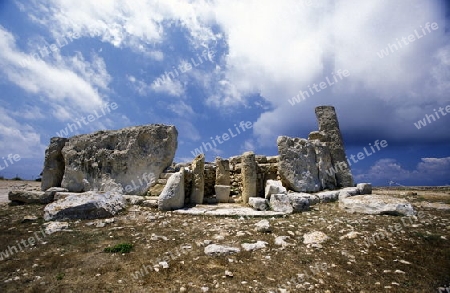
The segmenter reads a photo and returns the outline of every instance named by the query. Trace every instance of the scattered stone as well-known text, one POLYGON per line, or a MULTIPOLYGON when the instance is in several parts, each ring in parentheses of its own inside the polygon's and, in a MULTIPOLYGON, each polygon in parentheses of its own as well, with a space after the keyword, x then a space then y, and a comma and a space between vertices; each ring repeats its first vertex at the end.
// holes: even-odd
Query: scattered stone
POLYGON ((26 217, 25 215, 21 222, 23 223, 30 222, 34 222, 38 220, 38 217, 34 215, 27 215, 26 217))
POLYGON ((327 235, 320 231, 313 231, 315 232, 308 233, 303 235, 304 240, 303 241, 304 244, 320 244, 324 242, 330 238, 327 235))
POLYGON ((372 194, 372 185, 369 183, 358 183, 357 186, 358 191, 359 189, 359 194, 362 195, 372 194))
POLYGON ((164 269, 168 269, 169 268, 169 264, 165 261, 161 261, 163 262, 159 262, 159 265, 164 269))
POLYGON ((290 202, 290 199, 287 194, 273 194, 271 197, 270 202, 270 206, 272 210, 276 212, 289 213, 289 214, 293 212, 293 208, 290 202))
POLYGON ((265 211, 269 209, 268 202, 266 199, 262 198, 254 197, 250 197, 249 200, 248 204, 254 209, 260 211, 265 211))
POLYGON ((240 252, 240 250, 239 248, 221 245, 213 244, 209 244, 211 245, 206 246, 204 250, 204 252, 205 254, 210 256, 221 255, 227 255, 240 252))
POLYGON ((374 214, 382 215, 384 214, 391 215, 395 215, 412 216, 416 214, 411 204, 404 199, 391 197, 386 195, 379 195, 373 194, 371 195, 360 195, 349 197, 344 198, 339 200, 339 207, 344 210, 351 213, 374 214))
POLYGON ((269 200, 272 194, 286 194, 287 192, 286 188, 284 187, 283 186, 281 181, 277 180, 269 180, 271 179, 267 180, 265 188, 265 198, 269 200))
POLYGON ((246 251, 254 251, 254 250, 266 248, 266 246, 268 243, 264 241, 258 241, 255 243, 245 243, 241 244, 242 248, 246 251))
POLYGON ((83 193, 70 195, 65 198, 47 205, 44 209, 44 219, 47 221, 65 219, 86 219, 109 218, 115 215, 127 205, 122 195, 110 192, 100 193, 91 191, 83 193))
POLYGON ((279 236, 275 238, 275 245, 282 246, 283 248, 289 246, 290 244, 286 242, 287 239, 291 239, 290 238, 289 236, 279 236))
POLYGON ((347 234, 342 236, 339 238, 340 240, 345 239, 354 239, 358 237, 358 235, 361 235, 361 233, 354 231, 352 231, 348 233, 347 234))
POLYGON ((265 219, 260 221, 255 224, 255 230, 258 232, 267 233, 271 232, 271 229, 270 224, 268 220, 265 219))
POLYGON ((53 197, 49 197, 45 192, 39 191, 16 190, 15 190, 9 191, 8 198, 8 199, 13 202, 23 204, 47 204, 53 201, 53 197))
POLYGON ((158 201, 158 209, 164 211, 168 211, 183 208, 185 202, 184 173, 184 167, 181 170, 173 175, 169 178, 167 183, 163 190, 159 196, 158 201))
POLYGON ((326 191, 320 192, 315 194, 318 198, 321 203, 325 203, 337 201, 339 198, 340 192, 342 191, 338 190, 334 190, 336 191, 326 191))
POLYGON ((123 197, 127 203, 127 204, 132 205, 142 205, 145 199, 146 198, 142 196, 132 195, 123 195, 123 197))
POLYGON ((45 233, 49 235, 54 233, 68 229, 69 225, 69 223, 67 222, 60 222, 54 221, 56 222, 52 222, 46 223, 44 225, 45 233))
POLYGON ((309 195, 305 198, 302 194, 294 193, 287 194, 275 194, 271 196, 270 202, 270 206, 273 211, 286 213, 299 212, 305 211, 309 209, 310 205, 310 200, 309 195))
POLYGON ((230 278, 234 278, 232 277, 234 276, 232 272, 228 270, 225 271, 225 276, 230 278))

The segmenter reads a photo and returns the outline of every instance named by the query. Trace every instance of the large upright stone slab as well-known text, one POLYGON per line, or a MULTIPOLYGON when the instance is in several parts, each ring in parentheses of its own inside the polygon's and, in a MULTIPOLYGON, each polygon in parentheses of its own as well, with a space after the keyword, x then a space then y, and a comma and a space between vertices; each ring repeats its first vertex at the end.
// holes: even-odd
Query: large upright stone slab
POLYGON ((250 197, 257 197, 257 165, 254 152, 245 152, 242 156, 242 172, 241 170, 243 188, 242 193, 242 199, 243 203, 248 203, 250 197))
POLYGON ((184 188, 185 178, 184 179, 185 172, 184 167, 180 171, 174 174, 168 179, 167 183, 158 198, 158 209, 164 211, 168 211, 183 208, 185 201, 185 186, 184 188))
POLYGON ((218 156, 215 161, 216 165, 216 180, 215 184, 218 185, 230 185, 230 167, 229 160, 222 159, 218 156))
POLYGON ((308 140, 300 138, 292 138, 285 136, 279 136, 277 141, 279 156, 279 174, 284 186, 291 190, 299 192, 316 192, 320 190, 321 184, 320 184, 318 168, 316 165, 316 152, 314 143, 308 140))
POLYGON ((315 111, 319 126, 319 131, 325 134, 321 139, 322 142, 326 142, 330 150, 333 166, 340 166, 336 171, 336 179, 338 187, 349 187, 354 185, 350 167, 347 161, 345 151, 344 145, 335 109, 333 106, 320 106, 315 108, 315 111))
POLYGON ((41 178, 41 190, 45 191, 49 188, 54 187, 60 187, 63 179, 64 171, 65 167, 64 158, 62 154, 62 150, 68 140, 67 138, 53 137, 50 141, 49 147, 45 150, 45 156, 44 167, 41 178))
POLYGON ((127 194, 145 194, 152 183, 152 178, 159 178, 159 174, 172 163, 177 146, 177 132, 176 127, 158 124, 125 128, 112 131, 100 131, 90 134, 71 137, 62 150, 65 163, 65 171, 61 186, 73 192, 101 189, 105 173, 112 180, 121 185, 127 194))
POLYGON ((193 160, 192 167, 192 188, 190 196, 190 202, 193 204, 203 204, 204 195, 205 177, 204 179, 205 165, 205 159, 204 154, 200 154, 193 160))
POLYGON ((337 188, 336 178, 332 168, 332 162, 330 150, 326 143, 316 140, 312 141, 314 146, 316 155, 316 163, 318 168, 318 172, 319 180, 321 187, 321 189, 326 189, 333 190, 337 188))

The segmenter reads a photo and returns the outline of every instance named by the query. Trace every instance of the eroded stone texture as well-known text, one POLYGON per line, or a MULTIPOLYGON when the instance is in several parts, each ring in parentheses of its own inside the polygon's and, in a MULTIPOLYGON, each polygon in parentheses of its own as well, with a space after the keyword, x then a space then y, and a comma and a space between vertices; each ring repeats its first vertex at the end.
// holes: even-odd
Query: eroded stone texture
POLYGON ((122 186, 126 194, 145 194, 152 184, 152 178, 159 178, 160 173, 172 163, 177 146, 177 131, 175 127, 157 124, 125 128, 112 131, 100 131, 90 134, 71 137, 62 150, 65 163, 64 175, 61 186, 73 192, 80 192, 102 188, 102 176, 107 174, 109 178, 122 186))
POLYGON ((185 181, 185 172, 183 167, 179 172, 175 173, 168 179, 167 183, 158 198, 158 210, 168 211, 183 208, 185 201, 185 189, 184 185, 185 181))
POLYGON ((320 106, 315 108, 315 111, 319 126, 319 131, 324 133, 326 135, 321 135, 321 142, 326 142, 330 150, 332 162, 335 167, 339 163, 342 168, 337 168, 336 177, 338 187, 348 187, 354 185, 350 167, 347 162, 344 145, 336 113, 334 107, 330 106, 320 106))
POLYGON ((215 162, 216 164, 216 185, 230 185, 230 167, 229 160, 222 159, 219 157, 217 157, 215 162))
POLYGON ((242 182, 243 186, 242 195, 242 199, 243 203, 248 203, 250 197, 257 197, 257 166, 254 152, 245 152, 242 157, 242 182))
POLYGON ((279 174, 284 186, 294 191, 301 192, 316 192, 320 190, 321 185, 320 185, 318 168, 316 165, 316 152, 314 143, 308 140, 299 138, 292 138, 285 136, 279 136, 277 141, 279 156, 279 174))
POLYGON ((204 154, 200 154, 193 160, 192 167, 192 186, 190 198, 190 202, 193 204, 202 204, 204 197, 204 190, 205 180, 204 176, 205 164, 205 159, 204 154))
POLYGON ((64 158, 62 154, 62 150, 68 140, 67 138, 53 137, 50 141, 49 147, 45 150, 45 156, 44 167, 41 178, 41 190, 44 191, 52 187, 61 187, 61 183, 63 179, 65 166, 64 158))
POLYGON ((326 144, 317 140, 313 140, 312 142, 314 146, 316 154, 316 162, 318 169, 318 173, 321 189, 327 189, 331 190, 335 189, 337 185, 336 182, 336 178, 334 173, 332 170, 332 162, 330 150, 326 144))
POLYGON ((47 205, 44 209, 44 219, 47 221, 65 219, 94 219, 111 217, 115 215, 126 206, 126 202, 121 194, 111 192, 101 193, 90 191, 85 193, 74 193, 64 198, 47 205))

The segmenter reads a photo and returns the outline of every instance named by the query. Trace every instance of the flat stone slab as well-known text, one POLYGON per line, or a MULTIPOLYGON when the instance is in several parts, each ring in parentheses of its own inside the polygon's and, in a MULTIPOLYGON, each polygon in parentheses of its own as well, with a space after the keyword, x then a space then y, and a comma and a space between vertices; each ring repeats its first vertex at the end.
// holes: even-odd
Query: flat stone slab
POLYGON ((413 205, 427 209, 446 210, 450 210, 450 205, 448 204, 437 202, 421 202, 419 203, 414 203, 413 205))
POLYGON ((229 203, 222 203, 224 204, 212 205, 197 205, 194 207, 181 209, 173 211, 174 213, 196 215, 224 216, 240 216, 263 217, 282 216, 287 214, 287 213, 271 211, 257 211, 250 207, 245 207, 241 205, 237 204, 229 203))
POLYGON ((341 199, 339 203, 339 207, 344 210, 348 212, 354 213, 371 214, 376 214, 380 215, 385 214, 390 215, 394 215, 413 216, 415 212, 411 204, 407 201, 405 199, 392 197, 387 195, 381 195, 374 194, 370 195, 358 195, 341 199))

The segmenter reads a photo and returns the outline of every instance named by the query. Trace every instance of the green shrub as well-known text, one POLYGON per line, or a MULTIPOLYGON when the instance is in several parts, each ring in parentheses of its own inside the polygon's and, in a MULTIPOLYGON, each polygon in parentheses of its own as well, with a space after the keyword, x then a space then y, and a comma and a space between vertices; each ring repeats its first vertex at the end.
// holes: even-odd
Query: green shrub
POLYGON ((111 253, 129 253, 133 247, 133 244, 129 243, 121 243, 112 247, 108 247, 104 249, 104 252, 111 253))

